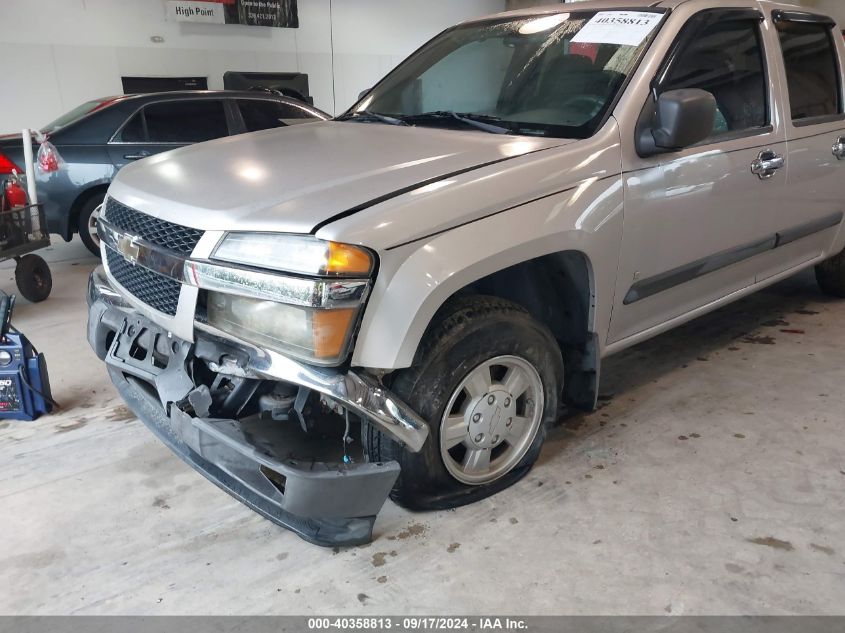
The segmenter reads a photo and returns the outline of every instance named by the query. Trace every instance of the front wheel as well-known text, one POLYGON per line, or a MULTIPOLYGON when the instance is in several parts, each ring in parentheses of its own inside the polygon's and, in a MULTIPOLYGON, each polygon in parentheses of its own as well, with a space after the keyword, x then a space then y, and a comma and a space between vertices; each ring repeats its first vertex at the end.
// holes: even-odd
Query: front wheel
POLYGON ((462 298, 449 305, 425 335, 413 367, 397 372, 391 386, 394 392, 431 424, 429 439, 419 453, 408 452, 372 426, 365 425, 364 444, 371 461, 398 460, 402 472, 391 495, 396 502, 411 509, 424 510, 456 507, 490 496, 524 477, 538 458, 548 424, 556 420, 564 366, 558 344, 548 330, 517 305, 497 298, 477 296, 462 298))
POLYGON ((100 241, 97 229, 97 221, 99 216, 100 210, 105 198, 105 193, 97 193, 88 198, 82 206, 79 213, 78 222, 78 230, 81 240, 91 253, 99 257, 100 255, 100 241))

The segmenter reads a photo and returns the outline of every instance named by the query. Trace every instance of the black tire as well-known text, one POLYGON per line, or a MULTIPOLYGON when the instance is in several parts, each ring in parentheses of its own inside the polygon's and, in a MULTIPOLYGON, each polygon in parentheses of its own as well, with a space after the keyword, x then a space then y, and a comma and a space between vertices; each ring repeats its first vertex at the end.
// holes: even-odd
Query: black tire
POLYGON ((394 501, 411 510, 434 510, 458 507, 490 496, 513 484, 527 474, 539 456, 548 426, 556 420, 563 377, 563 363, 559 346, 550 332, 518 305, 494 297, 471 296, 457 299, 445 307, 425 334, 412 367, 395 373, 390 385, 393 391, 431 424, 429 437, 420 453, 409 452, 370 424, 363 424, 364 447, 371 462, 396 460, 401 466, 401 474, 391 494, 394 501), (510 471, 494 481, 479 485, 468 485, 460 482, 448 472, 440 452, 440 423, 448 401, 463 379, 476 367, 487 360, 504 355, 517 356, 529 362, 537 371, 542 382, 545 402, 540 428, 526 454, 510 471))
POLYGON ((49 297, 52 287, 52 278, 50 270, 45 260, 37 255, 29 254, 20 258, 17 262, 15 273, 16 284, 22 296, 31 302, 36 303, 43 301, 49 297))
POLYGON ((815 267, 815 272, 817 281, 823 292, 829 295, 841 298, 845 298, 845 250, 834 257, 823 262, 815 267))
POLYGON ((90 252, 98 257, 100 256, 100 250, 99 241, 95 234, 92 233, 92 228, 91 224, 92 216, 97 208, 102 204, 105 198, 105 192, 98 192, 86 199, 81 208, 77 220, 77 229, 81 239, 90 252))

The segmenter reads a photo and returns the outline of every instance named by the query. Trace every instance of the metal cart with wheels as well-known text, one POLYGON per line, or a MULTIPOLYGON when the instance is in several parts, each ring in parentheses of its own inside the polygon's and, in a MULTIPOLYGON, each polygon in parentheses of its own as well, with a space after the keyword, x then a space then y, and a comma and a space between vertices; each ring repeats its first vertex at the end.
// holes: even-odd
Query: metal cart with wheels
POLYGON ((51 245, 49 235, 40 228, 46 226, 42 205, 30 204, 8 208, 0 203, 0 262, 12 259, 16 260, 15 277, 16 284, 22 296, 32 302, 44 301, 50 294, 52 287, 52 279, 49 267, 44 259, 32 252, 51 245))
POLYGON ((51 245, 43 208, 38 202, 37 190, 35 184, 35 164, 32 145, 33 131, 25 128, 22 133, 26 174, 25 185, 16 170, 12 170, 11 176, 0 180, 0 261, 11 259, 16 260, 15 280, 20 293, 28 300, 35 303, 43 301, 48 298, 52 289, 52 279, 49 267, 43 258, 32 253, 37 250, 51 245))

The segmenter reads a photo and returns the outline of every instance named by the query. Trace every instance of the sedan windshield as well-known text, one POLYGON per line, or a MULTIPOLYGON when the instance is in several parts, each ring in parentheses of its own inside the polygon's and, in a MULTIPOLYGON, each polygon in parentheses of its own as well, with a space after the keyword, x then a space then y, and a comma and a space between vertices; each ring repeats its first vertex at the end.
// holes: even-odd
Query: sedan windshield
POLYGON ((444 127, 488 132, 586 139, 594 134, 663 17, 663 13, 623 11, 582 11, 469 23, 444 32, 413 55, 340 119, 386 124, 444 127))

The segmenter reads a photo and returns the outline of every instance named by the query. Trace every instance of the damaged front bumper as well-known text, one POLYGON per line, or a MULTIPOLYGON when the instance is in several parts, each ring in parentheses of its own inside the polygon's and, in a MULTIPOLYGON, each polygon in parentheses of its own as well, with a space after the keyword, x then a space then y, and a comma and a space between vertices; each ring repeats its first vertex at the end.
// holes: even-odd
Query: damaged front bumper
POLYGON ((176 339, 137 312, 110 285, 101 267, 89 278, 89 308, 88 341, 98 356, 107 363, 110 377, 129 407, 166 445, 207 478, 268 519, 291 530, 308 541, 323 546, 350 545, 370 542, 375 519, 399 474, 398 463, 346 463, 338 459, 322 461, 291 444, 278 451, 254 429, 236 419, 215 419, 208 416, 209 391, 194 384, 186 364, 190 356, 200 353, 212 370, 253 379, 285 382, 319 392, 387 432, 413 452, 421 448, 428 434, 426 423, 374 379, 354 372, 312 368, 265 350, 253 349, 209 332, 198 332, 195 344, 176 339))

